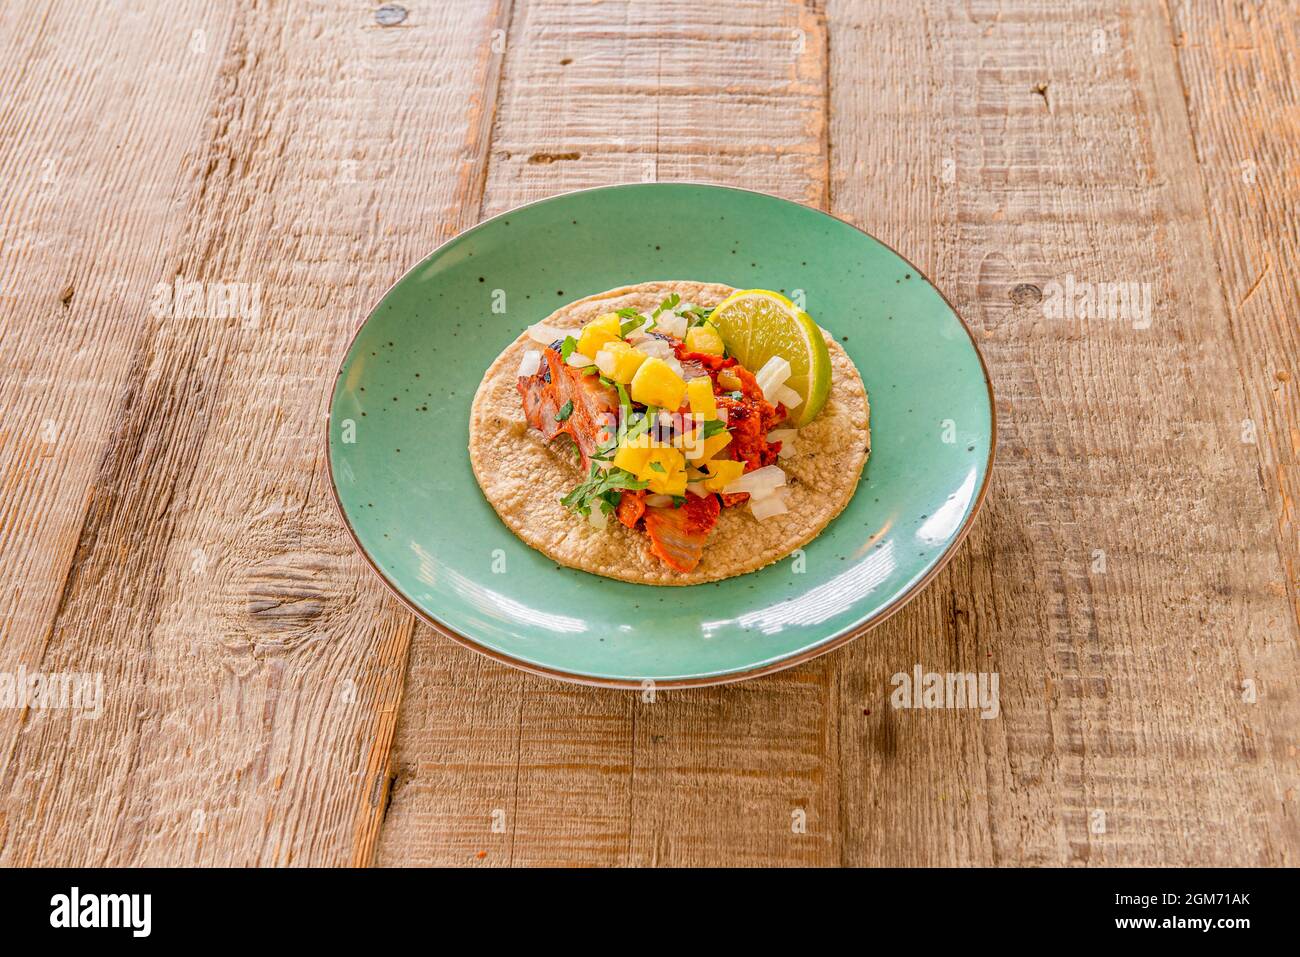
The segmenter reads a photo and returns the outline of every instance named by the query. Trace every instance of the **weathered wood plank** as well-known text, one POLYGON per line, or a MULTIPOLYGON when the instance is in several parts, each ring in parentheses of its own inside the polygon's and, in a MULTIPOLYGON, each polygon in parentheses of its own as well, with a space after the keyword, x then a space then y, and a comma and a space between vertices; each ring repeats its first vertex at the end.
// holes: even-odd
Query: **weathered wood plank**
MULTIPOLYGON (((64 596, 64 585, 79 540, 97 470, 133 360, 133 345, 147 319, 150 288, 158 277, 158 259, 184 226, 190 149, 203 128, 206 97, 220 63, 218 52, 229 29, 229 15, 196 2, 174 4, 166 14, 127 13, 109 1, 58 12, 44 4, 14 3, 0 6, 0 202, 0 427, 0 562, 7 571, 0 589, 0 671, 10 675, 41 662, 64 596)), ((40 809, 23 806, 0 770, 0 860, 23 863, 30 847, 14 852, 11 834, 40 809)), ((20 709, 0 708, 0 769, 6 769, 27 720, 20 709)))
POLYGON ((0 561, 0 669, 104 674, 104 717, 0 709, 0 862, 7 864, 407 864, 1293 864, 1300 855, 1293 731, 1299 726, 1296 334, 1296 11, 1286 4, 1228 7, 1191 0, 1025 5, 991 0, 912 7, 873 2, 790 3, 696 4, 481 2, 412 7, 404 23, 382 29, 370 11, 314 2, 206 6, 181 0, 163 11, 112 3, 0 6, 0 561), (502 668, 416 626, 365 570, 333 517, 320 458, 324 387, 350 332, 386 285, 441 239, 487 215, 565 189, 642 179, 730 182, 825 206, 897 246, 951 296, 986 350, 1000 396, 1001 449, 989 506, 956 560, 914 604, 866 638, 802 668, 743 685, 643 696, 560 685, 502 668), (998 671, 1002 715, 892 709, 889 676, 919 663, 931 671, 998 671), (1047 317, 1039 297, 1065 280, 1151 283, 1152 321, 1047 317), (151 311, 155 283, 257 283, 257 317, 151 311))
MULTIPOLYGON (((241 3, 208 51, 219 64, 207 87, 208 116, 183 161, 182 228, 161 248, 138 250, 137 329, 128 341, 123 381, 105 387, 113 397, 112 430, 97 467, 80 489, 89 502, 65 579, 43 625, 44 641, 28 665, 46 671, 98 671, 106 676, 105 713, 99 721, 80 721, 60 712, 26 713, 4 768, 6 831, 2 854, 11 863, 333 864, 369 861, 387 790, 389 748, 413 622, 366 572, 332 513, 321 458, 327 380, 361 314, 403 268, 461 223, 480 186, 492 60, 481 52, 499 11, 490 3, 435 6, 385 30, 366 11, 308 2, 271 8, 241 3), (260 314, 186 316, 147 310, 152 283, 173 280, 258 284, 260 314)), ((118 55, 148 65, 157 45, 178 43, 172 9, 118 55)))
MULTIPOLYGON (((563 686, 483 661, 422 630, 413 649, 395 756, 398 777, 378 856, 379 863, 670 864, 810 862, 829 858, 836 811, 827 709, 834 692, 825 662, 740 687, 656 694, 653 703, 636 694, 563 686), (794 810, 805 812, 809 833, 796 835, 791 827, 794 810)), ((826 191, 824 83, 826 39, 822 17, 803 4, 772 1, 728 4, 724 23, 707 6, 688 2, 572 4, 554 1, 517 4, 511 21, 483 210, 487 215, 564 190, 643 179, 712 181, 758 188, 806 202, 823 202, 826 191)))
POLYGON ((856 863, 1293 864, 1298 851, 1290 735, 1296 726, 1296 630, 1286 599, 1270 510, 1257 478, 1257 447, 1241 442, 1238 361, 1217 275, 1198 171, 1163 12, 1155 2, 1123 7, 1075 1, 1045 9, 984 2, 927 9, 926 17, 888 3, 831 3, 833 208, 901 249, 945 289, 974 328, 988 356, 1000 402, 1000 451, 992 497, 966 548, 912 609, 837 657, 845 682, 840 718, 844 859, 856 863), (888 706, 889 676, 919 662, 933 672, 995 670, 1001 676, 1002 718, 983 722, 972 713, 895 710, 888 706), (1082 282, 1151 283, 1152 322, 1046 317, 1039 295, 1070 275, 1082 282), (1276 690, 1253 705, 1242 699, 1247 677, 1276 690))
POLYGON ((1258 442, 1262 482, 1276 519, 1278 543, 1287 571, 1284 589, 1300 622, 1300 399, 1300 324, 1295 315, 1300 292, 1300 192, 1296 174, 1300 161, 1300 8, 1293 4, 1228 5, 1202 2, 1175 2, 1166 8, 1214 240, 1215 260, 1246 395, 1240 426, 1258 442))

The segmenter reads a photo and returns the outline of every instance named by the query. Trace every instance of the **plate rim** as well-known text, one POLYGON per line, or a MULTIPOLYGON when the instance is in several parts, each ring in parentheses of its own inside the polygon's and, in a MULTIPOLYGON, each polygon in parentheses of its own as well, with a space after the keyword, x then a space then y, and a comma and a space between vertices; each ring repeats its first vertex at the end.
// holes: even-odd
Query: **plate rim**
POLYGON ((564 191, 521 204, 487 218, 448 237, 412 265, 384 290, 348 339, 334 377, 329 380, 327 410, 324 418, 326 470, 333 506, 358 553, 391 594, 425 624, 444 637, 493 660, 530 674, 585 686, 631 690, 703 687, 730 684, 779 672, 816 659, 851 642, 884 623, 920 593, 951 560, 968 535, 984 503, 992 481, 998 437, 996 400, 987 363, 970 326, 938 284, 897 249, 852 222, 825 210, 758 190, 701 181, 676 180, 668 181, 615 183, 564 191), (910 267, 935 291, 957 319, 977 358, 988 395, 990 418, 989 450, 981 483, 970 511, 948 546, 922 576, 873 615, 811 647, 779 659, 744 669, 717 674, 663 679, 646 678, 641 680, 603 677, 560 670, 525 661, 489 647, 447 625, 417 605, 381 569, 361 541, 342 504, 333 470, 331 438, 337 384, 359 336, 392 291, 448 245, 505 217, 531 207, 581 194, 630 188, 628 187, 691 186, 747 193, 814 212, 848 226, 889 250, 910 267))

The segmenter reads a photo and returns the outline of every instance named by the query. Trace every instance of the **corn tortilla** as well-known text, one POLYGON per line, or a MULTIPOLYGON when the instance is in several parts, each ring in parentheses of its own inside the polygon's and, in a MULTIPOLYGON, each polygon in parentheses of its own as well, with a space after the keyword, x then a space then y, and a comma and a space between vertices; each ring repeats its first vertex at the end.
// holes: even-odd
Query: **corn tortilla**
MULTIPOLYGON (((715 581, 753 571, 779 560, 813 539, 851 500, 870 450, 868 396, 853 362, 830 334, 823 332, 831 359, 832 383, 827 403, 814 420, 796 433, 796 454, 778 462, 788 476, 786 499, 789 512, 758 522, 746 504, 723 509, 695 571, 677 572, 649 553, 645 532, 625 527, 612 515, 603 531, 560 504, 559 499, 585 478, 567 439, 549 443, 527 425, 517 387, 517 369, 526 350, 544 348, 523 333, 488 368, 472 404, 469 428, 469 452, 473 471, 486 497, 506 525, 526 543, 561 564, 605 577, 652 585, 687 585, 715 581)), ((563 306, 543 321, 548 325, 574 330, 604 313, 626 307, 651 311, 672 292, 699 306, 713 307, 734 291, 730 286, 692 281, 655 281, 613 289, 563 306)))

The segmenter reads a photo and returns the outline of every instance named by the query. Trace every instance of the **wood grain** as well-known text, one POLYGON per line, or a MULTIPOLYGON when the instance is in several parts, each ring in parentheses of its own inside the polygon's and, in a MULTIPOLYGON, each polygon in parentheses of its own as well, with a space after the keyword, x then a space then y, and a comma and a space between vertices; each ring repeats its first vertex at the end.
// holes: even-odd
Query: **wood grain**
MULTIPOLYGON (((820 663, 739 689, 660 693, 650 702, 636 694, 565 687, 478 659, 424 631, 414 646, 396 749, 397 781, 377 860, 381 863, 586 864, 699 864, 826 861, 834 802, 825 760, 830 745, 828 667, 820 663), (821 831, 794 834, 791 813, 800 809, 821 831)), ((560 191, 612 182, 682 179, 739 183, 807 202, 821 202, 826 193, 824 19, 804 5, 786 2, 730 3, 724 26, 707 6, 691 2, 571 4, 557 1, 517 4, 510 23, 483 210, 488 215, 560 191)))
MULTIPOLYGON (((425 248, 461 226, 476 197, 489 57, 481 55, 497 11, 491 4, 440 7, 400 29, 382 30, 363 12, 330 4, 242 5, 205 37, 208 68, 178 82, 196 87, 190 100, 147 107, 162 129, 137 131, 150 150, 125 153, 147 163, 154 138, 178 124, 191 138, 160 151, 175 168, 167 209, 174 211, 171 234, 132 249, 125 320, 117 331, 92 330, 93 310, 80 328, 55 328, 65 271, 31 277, 43 303, 52 347, 90 350, 102 430, 91 466, 62 476, 64 545, 44 523, 30 532, 46 560, 64 558, 46 577, 23 580, 31 610, 13 629, 28 642, 17 653, 32 670, 103 672, 107 707, 97 722, 58 712, 23 712, 7 738, 4 770, 5 830, 0 859, 9 863, 332 864, 369 861, 388 781, 387 762, 413 621, 375 586, 335 519, 322 471, 321 423, 331 371, 367 305, 425 248), (259 283, 260 318, 156 316, 148 308, 153 283, 173 280, 259 283)), ((161 9, 137 16, 119 58, 185 49, 192 25, 161 9)), ((22 351, 20 338, 6 335, 6 354, 22 351)), ((20 482, 27 471, 6 453, 20 482)), ((99 154, 111 156, 119 129, 99 154)))
POLYGON ((1152 0, 1044 5, 1005 0, 953 0, 916 7, 876 0, 633 3, 504 0, 408 6, 403 22, 382 28, 370 8, 312 1, 150 6, 100 2, 0 6, 0 561, 0 671, 100 672, 106 681, 103 717, 0 708, 0 864, 740 865, 1298 864, 1296 731, 1300 726, 1300 577, 1296 173, 1300 165, 1295 5, 1152 0), (985 349, 999 398, 1000 450, 988 506, 955 560, 908 608, 858 642, 799 668, 739 685, 644 695, 567 686, 500 667, 416 625, 357 559, 329 504, 320 435, 328 385, 352 331, 385 287, 441 240, 487 215, 566 189, 637 180, 698 180, 743 185, 832 210, 895 246, 947 292, 985 349), (891 675, 923 668, 1000 674, 1001 716, 891 708, 891 675), (1048 317, 1041 297, 1065 281, 1150 283, 1151 322, 1048 317), (155 308, 155 284, 255 283, 258 316, 178 315, 155 308))
POLYGON ((1170 42, 1174 46, 1214 247, 1214 264, 1245 389, 1240 421, 1259 445, 1262 484, 1276 521, 1278 546, 1287 572, 1285 590, 1300 622, 1300 397, 1300 325, 1295 316, 1298 289, 1296 263, 1300 256, 1300 215, 1297 211, 1296 173, 1300 155, 1300 69, 1295 61, 1300 44, 1300 10, 1293 4, 1227 5, 1197 2, 1172 4, 1168 12, 1170 42))
POLYGON ((837 658, 847 684, 840 715, 843 806, 882 809, 843 819, 843 859, 881 864, 1278 864, 1294 862, 1298 844, 1294 810, 1297 655, 1268 504, 1257 480, 1258 448, 1239 437, 1240 369, 1217 280, 1198 170, 1163 12, 1157 5, 1071 4, 1048 15, 1007 4, 954 5, 923 20, 884 4, 832 4, 832 130, 835 209, 912 255, 974 326, 994 376, 1001 422, 998 470, 986 513, 951 568, 905 613, 837 658), (864 719, 858 704, 883 699, 884 677, 915 662, 935 671, 996 670, 1001 674, 1002 719, 985 723, 969 715, 874 708, 864 719), (1084 282, 1150 282, 1155 294, 1150 328, 1112 319, 1049 319, 1036 301, 1039 291, 1071 274, 1084 282), (1248 677, 1279 692, 1247 705, 1240 686, 1248 677))

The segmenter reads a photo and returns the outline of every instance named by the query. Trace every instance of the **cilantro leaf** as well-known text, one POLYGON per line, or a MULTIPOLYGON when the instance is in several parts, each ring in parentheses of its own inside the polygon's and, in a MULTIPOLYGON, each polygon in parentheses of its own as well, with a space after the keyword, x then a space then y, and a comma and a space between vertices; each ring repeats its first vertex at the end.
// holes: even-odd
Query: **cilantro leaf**
POLYGON ((631 473, 619 468, 611 468, 603 472, 593 464, 589 477, 586 481, 577 486, 561 499, 561 504, 584 515, 589 515, 593 505, 598 505, 605 512, 605 504, 613 506, 616 498, 612 493, 622 490, 635 490, 647 487, 649 482, 638 480, 631 473))
POLYGON ((703 425, 703 438, 708 438, 726 429, 726 424, 719 420, 708 420, 703 425))
POLYGON ((667 473, 664 467, 661 463, 657 462, 658 461, 649 463, 649 467, 653 470, 660 473, 667 473))
POLYGON ((677 293, 673 293, 660 303, 653 313, 651 319, 657 319, 660 314, 665 311, 674 309, 681 302, 680 297, 677 293))
POLYGON ((571 415, 573 411, 573 401, 569 400, 555 413, 554 417, 555 421, 559 422, 566 421, 571 415))

